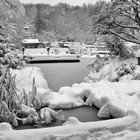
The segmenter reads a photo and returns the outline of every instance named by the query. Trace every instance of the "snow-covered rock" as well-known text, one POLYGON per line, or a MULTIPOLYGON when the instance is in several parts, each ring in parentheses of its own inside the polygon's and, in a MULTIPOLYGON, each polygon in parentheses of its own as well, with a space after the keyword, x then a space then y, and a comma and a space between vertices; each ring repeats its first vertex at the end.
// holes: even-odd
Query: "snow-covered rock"
POLYGON ((7 123, 3 122, 5 123, 0 123, 0 131, 12 131, 13 130, 10 124, 8 123, 7 123))
POLYGON ((53 109, 46 107, 44 109, 43 107, 40 111, 40 116, 43 124, 46 123, 44 124, 48 124, 55 120, 60 119, 61 119, 60 115, 58 118, 58 115, 62 114, 63 111, 62 110, 56 111, 53 110, 53 109))
POLYGON ((78 125, 82 123, 76 118, 74 117, 69 117, 65 123, 64 122, 63 126, 66 125, 78 125))
POLYGON ((52 120, 51 115, 49 110, 48 112, 48 110, 44 108, 40 110, 40 116, 43 121, 43 123, 48 124, 52 122, 52 120))
POLYGON ((76 98, 63 94, 58 94, 54 96, 51 97, 53 98, 50 98, 47 102, 48 105, 49 103, 49 107, 55 109, 69 109, 84 105, 85 105, 84 101, 79 97, 74 97, 76 98))
POLYGON ((101 97, 101 102, 105 103, 104 104, 100 109, 98 113, 98 117, 103 118, 110 118, 111 116, 115 118, 119 118, 123 117, 127 115, 127 106, 126 106, 120 101, 116 101, 118 100, 114 101, 112 98, 112 100, 104 97, 102 99, 101 97))

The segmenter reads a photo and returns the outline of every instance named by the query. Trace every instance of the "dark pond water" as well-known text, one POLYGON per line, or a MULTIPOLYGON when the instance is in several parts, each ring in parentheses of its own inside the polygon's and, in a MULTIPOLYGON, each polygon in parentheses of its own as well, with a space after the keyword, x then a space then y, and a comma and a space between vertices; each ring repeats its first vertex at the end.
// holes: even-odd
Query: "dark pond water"
POLYGON ((50 90, 51 88, 52 90, 57 92, 58 91, 60 87, 65 86, 70 86, 75 83, 79 83, 86 77, 89 72, 88 68, 87 70, 87 65, 92 62, 93 58, 82 58, 80 62, 72 63, 41 63, 27 64, 27 66, 33 66, 41 68, 41 69, 44 74, 44 75, 48 82, 50 90))
MULTIPOLYGON (((42 72, 44 73, 44 75, 48 82, 49 86, 49 88, 53 89, 53 91, 59 91, 59 88, 63 86, 72 86, 72 84, 76 83, 80 83, 87 75, 89 72, 88 68, 87 70, 87 65, 92 62, 93 58, 82 58, 80 62, 76 63, 41 63, 27 64, 27 66, 33 66, 41 68, 42 72)), ((93 106, 94 107, 82 106, 84 107, 79 107, 74 109, 66 110, 63 111, 63 113, 66 119, 71 116, 77 117, 81 122, 100 121, 98 120, 102 120, 97 117, 98 110, 97 108, 93 106)), ((63 123, 59 121, 55 121, 57 122, 53 122, 51 125, 47 125, 47 127, 56 126, 61 125, 63 123)), ((37 127, 41 127, 43 126, 39 126, 37 127)), ((29 128, 31 127, 26 127, 29 128)))
MULTIPOLYGON (((100 121, 103 119, 98 118, 97 115, 98 109, 96 107, 92 107, 85 106, 81 107, 80 107, 68 110, 63 110, 62 116, 63 114, 65 118, 65 120, 68 120, 66 119, 70 117, 74 117, 78 118, 79 121, 84 122, 100 121)), ((39 128, 50 127, 59 126, 63 124, 65 122, 63 121, 55 121, 50 124, 44 125, 33 125, 35 126, 31 125, 20 126, 16 129, 20 130, 18 129, 24 129, 39 128)))

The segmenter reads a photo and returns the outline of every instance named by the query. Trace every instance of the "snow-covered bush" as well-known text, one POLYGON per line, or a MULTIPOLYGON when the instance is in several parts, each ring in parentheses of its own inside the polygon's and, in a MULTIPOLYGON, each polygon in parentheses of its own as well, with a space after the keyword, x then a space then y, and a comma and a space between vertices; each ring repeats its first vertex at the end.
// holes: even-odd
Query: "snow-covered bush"
MULTIPOLYGON (((101 67, 99 71, 96 70, 94 66, 97 62, 98 61, 94 61, 93 65, 91 66, 89 76, 88 74, 89 81, 92 80, 94 82, 102 80, 107 80, 112 82, 128 80, 136 80, 140 79, 140 75, 139 68, 140 70, 139 66, 138 66, 132 62, 125 61, 119 60, 117 57, 115 60, 111 60, 107 62, 103 63, 101 61, 102 66, 99 67, 101 67)), ((86 81, 88 81, 87 79, 86 77, 86 81)))
POLYGON ((14 38, 16 35, 16 24, 12 21, 15 21, 16 18, 18 22, 18 20, 24 12, 24 9, 21 4, 18 0, 12 1, 4 1, 0 0, 0 46, 0 122, 7 122, 11 123, 14 127, 18 126, 18 121, 16 115, 18 109, 21 104, 23 99, 21 98, 19 99, 17 95, 16 90, 15 75, 13 76, 11 76, 10 69, 20 69, 23 65, 22 57, 21 59, 16 52, 16 49, 10 44, 13 44, 14 38))
POLYGON ((118 56, 124 59, 128 59, 129 58, 134 57, 134 55, 132 51, 132 50, 129 49, 129 47, 127 47, 123 41, 117 37, 113 36, 108 36, 105 40, 105 42, 106 46, 111 53, 116 56, 118 56))

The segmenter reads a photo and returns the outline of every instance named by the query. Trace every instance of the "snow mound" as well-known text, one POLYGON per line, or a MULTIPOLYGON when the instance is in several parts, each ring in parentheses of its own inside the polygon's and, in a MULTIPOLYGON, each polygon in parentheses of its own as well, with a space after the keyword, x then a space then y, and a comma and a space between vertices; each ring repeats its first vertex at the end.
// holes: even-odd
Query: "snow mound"
MULTIPOLYGON (((125 109, 128 107, 124 106, 124 104, 119 101, 108 100, 100 109, 98 113, 98 117, 103 118, 110 118, 111 116, 116 118, 120 118, 126 116, 127 115, 127 111, 129 111, 125 109)), ((105 99, 106 98, 101 98, 101 103, 103 99, 104 101, 105 99)))
POLYGON ((82 123, 76 118, 74 117, 69 117, 65 123, 64 122, 63 126, 68 125, 78 125, 82 123))
POLYGON ((10 124, 8 123, 0 123, 0 131, 12 131, 13 130, 10 124))
POLYGON ((48 105, 49 103, 49 107, 53 109, 69 109, 84 105, 85 105, 84 101, 79 97, 75 98, 71 96, 65 95, 61 94, 63 95, 60 94, 56 94, 58 95, 52 96, 52 98, 50 98, 47 102, 48 105))
POLYGON ((48 102, 50 108, 63 108, 68 109, 66 108, 71 108, 83 105, 95 106, 100 109, 98 115, 98 116, 102 118, 105 117, 110 118, 108 117, 112 116, 116 118, 126 116, 128 110, 136 110, 137 107, 137 113, 140 113, 138 107, 140 104, 140 97, 139 99, 140 93, 140 81, 138 80, 131 80, 133 81, 113 82, 114 83, 107 81, 101 81, 93 84, 87 83, 74 84, 72 87, 63 87, 59 90, 58 94, 52 95, 48 102))

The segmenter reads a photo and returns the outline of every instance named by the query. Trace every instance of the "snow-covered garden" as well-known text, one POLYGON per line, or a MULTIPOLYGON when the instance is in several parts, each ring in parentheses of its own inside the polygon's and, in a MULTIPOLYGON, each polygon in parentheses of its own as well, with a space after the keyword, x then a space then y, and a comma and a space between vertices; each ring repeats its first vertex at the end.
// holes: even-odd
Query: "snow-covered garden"
MULTIPOLYGON (((11 47, 12 43, 18 44, 18 41, 22 39, 24 30, 23 29, 25 10, 21 3, 17 0, 0 0, 0 68, 0 140, 64 140, 62 139, 71 140, 116 140, 138 140, 140 137, 140 68, 134 59, 120 60, 119 58, 109 59, 104 61, 97 59, 91 64, 88 65, 90 73, 79 83, 74 83, 70 86, 61 87, 58 92, 55 92, 49 88, 48 83, 43 74, 40 68, 34 67, 24 67, 23 57, 19 56, 15 47, 11 47), (71 116, 67 119, 63 114, 63 110, 74 109, 83 106, 98 107, 98 118, 102 118, 102 121, 92 122, 81 122, 75 117, 71 116), (61 121, 63 125, 52 127, 48 127, 46 126, 56 121, 61 121), (18 130, 19 126, 27 126, 31 125, 36 127, 36 129, 26 129, 18 130), (42 128, 38 128, 39 125, 46 125, 42 128)), ((121 36, 118 31, 122 29, 116 30, 116 26, 123 22, 114 22, 107 20, 107 22, 103 22, 103 27, 107 26, 109 30, 115 27, 114 31, 117 31, 117 35, 122 39, 140 44, 138 34, 140 24, 140 20, 138 12, 139 1, 123 1, 121 7, 113 12, 120 10, 126 10, 127 14, 134 12, 131 16, 135 15, 136 20, 132 20, 139 24, 130 23, 135 25, 131 31, 133 35, 125 36, 121 36), (136 32, 136 37, 133 36, 136 32), (123 6, 127 6, 124 9, 123 6), (134 31, 135 28, 137 32, 134 31)), ((117 38, 116 44, 110 44, 113 50, 115 45, 117 46, 115 55, 124 56, 118 49, 122 50, 127 53, 128 53, 121 45, 117 38)), ((125 26, 127 22, 122 24, 122 28, 132 28, 129 26, 125 26)), ((105 17, 105 19, 110 19, 109 11, 105 17)), ((98 16, 100 25, 103 20, 99 20, 104 16, 98 16)), ((129 33, 128 30, 123 30, 125 35, 129 33)), ((116 3, 109 6, 113 6, 117 5, 117 1, 113 1, 116 3)), ((120 14, 116 13, 116 17, 120 14)), ((97 20, 95 24, 99 24, 97 20)), ((111 7, 112 12, 114 8, 111 7)), ((105 34, 107 32, 103 30, 105 34)))
MULTIPOLYGON (((26 67, 19 70, 10 70, 11 76, 15 76, 16 89, 18 100, 20 103, 17 110, 15 117, 11 122, 14 128, 19 125, 34 124, 49 124, 53 121, 59 119, 64 122, 62 126, 38 129, 18 130, 14 130, 10 124, 6 123, 0 123, 0 135, 1 139, 10 139, 14 140, 23 139, 36 139, 40 140, 47 139, 102 139, 134 139, 139 138, 140 127, 139 123, 140 109, 140 82, 139 78, 140 72, 140 66, 136 65, 129 61, 118 61, 114 60, 102 66, 99 71, 96 61, 95 61, 91 68, 91 72, 81 83, 77 84, 73 84, 72 87, 61 87, 58 93, 54 92, 49 89, 47 82, 44 78, 42 73, 40 69, 35 67, 26 67), (106 119, 106 120, 95 122, 80 122, 76 117, 69 117, 66 121, 64 116, 61 115, 63 109, 68 109, 78 107, 84 105, 91 106, 95 106, 99 109, 98 113, 98 117, 106 119), (55 111, 52 109, 60 109, 60 111, 55 111), (113 119, 109 118, 113 117, 113 119)), ((3 110, 4 113, 8 113, 7 110, 3 110)))

